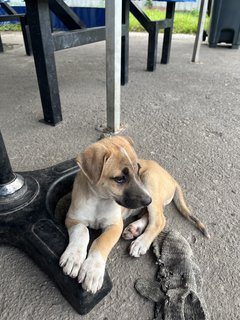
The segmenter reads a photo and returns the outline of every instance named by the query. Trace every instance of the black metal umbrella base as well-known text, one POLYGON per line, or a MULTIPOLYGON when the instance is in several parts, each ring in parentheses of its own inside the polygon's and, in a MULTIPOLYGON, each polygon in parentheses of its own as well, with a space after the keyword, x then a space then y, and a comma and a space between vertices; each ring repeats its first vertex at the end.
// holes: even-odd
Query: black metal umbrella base
MULTIPOLYGON (((30 172, 24 172, 16 174, 11 172, 11 181, 0 185, 0 243, 12 245, 26 252, 36 263, 55 283, 59 288, 62 294, 66 299, 79 314, 83 315, 87 313, 111 291, 112 283, 107 272, 106 272, 103 286, 101 290, 93 295, 83 290, 77 279, 73 279, 65 275, 59 265, 59 259, 68 244, 68 235, 66 230, 62 224, 57 222, 54 216, 55 209, 58 202, 63 196, 71 192, 74 178, 79 169, 74 160, 69 160, 49 168, 30 172)), ((0 151, 5 150, 3 140, 0 139, 0 151)), ((0 173, 0 177, 2 181, 7 177, 0 173)), ((1 166, 0 170, 3 170, 4 166, 1 166)), ((0 158, 0 165, 3 161, 0 158)))

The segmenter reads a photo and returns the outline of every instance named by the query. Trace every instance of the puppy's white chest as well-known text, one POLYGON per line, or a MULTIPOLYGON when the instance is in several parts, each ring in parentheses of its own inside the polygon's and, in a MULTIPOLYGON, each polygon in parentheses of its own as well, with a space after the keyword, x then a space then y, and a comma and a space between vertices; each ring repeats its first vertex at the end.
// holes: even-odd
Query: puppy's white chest
POLYGON ((97 199, 89 199, 83 203, 79 204, 74 210, 70 207, 68 215, 70 218, 79 220, 82 223, 87 226, 94 229, 103 229, 119 220, 119 218, 121 215, 121 210, 119 206, 113 200, 97 199))

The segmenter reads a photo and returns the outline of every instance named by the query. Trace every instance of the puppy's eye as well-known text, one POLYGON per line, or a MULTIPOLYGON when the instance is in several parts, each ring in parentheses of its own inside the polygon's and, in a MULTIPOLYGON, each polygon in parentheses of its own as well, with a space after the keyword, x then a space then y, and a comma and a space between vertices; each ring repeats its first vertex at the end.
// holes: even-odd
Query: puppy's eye
POLYGON ((126 181, 126 177, 124 176, 117 176, 119 177, 114 177, 113 179, 116 183, 120 184, 124 184, 126 181))

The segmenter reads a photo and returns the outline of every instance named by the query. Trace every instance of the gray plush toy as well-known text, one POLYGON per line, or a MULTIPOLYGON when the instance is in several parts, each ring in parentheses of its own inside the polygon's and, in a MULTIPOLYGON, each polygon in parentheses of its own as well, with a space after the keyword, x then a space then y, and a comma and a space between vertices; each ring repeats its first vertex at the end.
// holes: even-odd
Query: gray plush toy
POLYGON ((193 254, 190 246, 186 239, 177 232, 175 231, 167 231, 161 233, 157 239, 153 242, 153 251, 156 256, 159 267, 157 274, 156 281, 151 281, 142 279, 138 279, 135 284, 136 290, 143 296, 154 302, 155 302, 155 315, 154 320, 208 320, 210 319, 202 293, 202 279, 199 267, 197 265, 193 260, 193 254))

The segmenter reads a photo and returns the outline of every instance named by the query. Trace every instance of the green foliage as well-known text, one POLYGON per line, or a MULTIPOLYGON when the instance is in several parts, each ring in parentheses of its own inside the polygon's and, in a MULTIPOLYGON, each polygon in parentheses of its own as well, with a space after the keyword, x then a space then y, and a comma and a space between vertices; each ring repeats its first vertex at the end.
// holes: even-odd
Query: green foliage
POLYGON ((3 25, 0 25, 0 31, 21 31, 21 27, 20 24, 7 24, 3 25))
POLYGON ((152 0, 146 0, 145 4, 146 8, 147 8, 151 9, 153 6, 152 0))
MULTIPOLYGON (((194 34, 197 30, 198 19, 199 13, 197 10, 194 10, 190 12, 176 12, 175 15, 173 32, 176 33, 194 34)), ((158 9, 149 9, 147 8, 143 10, 146 14, 152 21, 161 20, 165 19, 165 11, 162 11, 158 9)), ((140 32, 145 31, 144 29, 135 18, 134 16, 130 15, 130 31, 140 32)), ((206 17, 205 29, 206 29, 210 18, 206 17)), ((162 30, 159 31, 162 32, 162 30)))
MULTIPOLYGON (((179 33, 192 34, 196 33, 199 13, 197 9, 190 12, 175 12, 174 26, 173 33, 179 33)), ((143 10, 152 21, 161 20, 165 19, 165 12, 158 9, 150 8, 152 9, 146 8, 143 10)), ((130 16, 130 31, 141 32, 145 31, 143 27, 139 23, 131 13, 130 16)), ((0 26, 0 31, 21 31, 21 28, 19 24, 15 24, 13 25, 4 25, 0 26)), ((208 29, 209 17, 206 17, 205 27, 206 31, 208 29)), ((150 4, 153 1, 149 0, 145 0, 150 4)), ((164 30, 160 30, 161 33, 164 30)))

